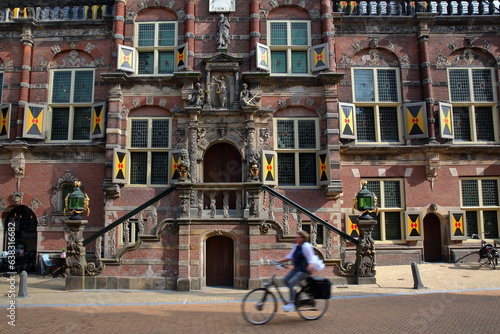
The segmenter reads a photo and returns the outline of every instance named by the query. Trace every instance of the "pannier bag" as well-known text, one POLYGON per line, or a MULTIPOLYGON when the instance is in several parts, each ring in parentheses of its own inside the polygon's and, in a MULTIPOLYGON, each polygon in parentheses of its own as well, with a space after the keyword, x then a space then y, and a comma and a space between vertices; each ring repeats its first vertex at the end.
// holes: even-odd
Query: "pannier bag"
POLYGON ((311 295, 315 298, 318 299, 329 299, 331 294, 331 283, 327 278, 321 277, 308 277, 307 279, 307 283, 310 290, 311 295))

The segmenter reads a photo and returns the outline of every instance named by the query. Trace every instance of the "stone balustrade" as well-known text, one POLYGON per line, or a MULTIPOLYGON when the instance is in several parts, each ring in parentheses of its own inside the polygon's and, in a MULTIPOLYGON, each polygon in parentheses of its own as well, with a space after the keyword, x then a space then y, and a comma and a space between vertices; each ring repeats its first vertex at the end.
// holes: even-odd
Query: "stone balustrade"
POLYGON ((438 15, 500 15, 500 1, 478 1, 474 0, 460 1, 453 0, 441 1, 414 1, 406 0, 392 1, 384 0, 362 1, 337 1, 333 1, 333 12, 343 13, 345 15, 359 16, 364 15, 372 15, 411 16, 416 14, 425 12, 430 13, 434 13, 438 15))

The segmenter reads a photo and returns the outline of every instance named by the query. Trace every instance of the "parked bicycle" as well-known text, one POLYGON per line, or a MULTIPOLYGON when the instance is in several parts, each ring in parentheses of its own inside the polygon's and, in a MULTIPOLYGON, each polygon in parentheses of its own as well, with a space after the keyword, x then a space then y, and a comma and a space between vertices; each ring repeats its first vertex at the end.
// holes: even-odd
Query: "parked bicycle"
MULTIPOLYGON (((492 245, 488 243, 482 237, 481 242, 481 248, 479 251, 479 258, 478 262, 485 260, 484 262, 479 265, 481 266, 487 264, 493 269, 495 269, 498 262, 499 254, 498 250, 492 245)), ((484 235, 488 233, 483 232, 479 234, 472 234, 471 238, 475 239, 479 239, 480 235, 484 235)))
MULTIPOLYGON (((273 285, 281 301, 285 306, 287 302, 277 285, 275 272, 269 282, 263 283, 263 287, 252 290, 244 297, 242 304, 242 313, 245 319, 252 324, 259 325, 265 324, 271 320, 277 312, 278 304, 278 300, 276 296, 270 289, 273 285)), ((314 277, 307 277, 301 284, 295 300, 295 309, 304 320, 315 320, 320 318, 328 309, 330 296, 331 284, 326 278, 314 277)), ((287 268, 287 266, 281 264, 277 264, 275 269, 287 268)))

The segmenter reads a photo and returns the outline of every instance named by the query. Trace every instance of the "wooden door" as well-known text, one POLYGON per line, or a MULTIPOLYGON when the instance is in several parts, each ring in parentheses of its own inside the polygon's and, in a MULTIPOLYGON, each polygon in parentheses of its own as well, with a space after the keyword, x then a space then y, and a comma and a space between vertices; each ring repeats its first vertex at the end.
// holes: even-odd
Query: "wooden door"
POLYGON ((204 157, 204 182, 242 182, 242 175, 241 156, 238 150, 232 145, 225 143, 220 143, 214 145, 207 150, 204 157))
MULTIPOLYGON (((232 145, 225 143, 220 143, 214 145, 207 150, 204 157, 204 182, 211 183, 242 182, 242 173, 241 156, 238 150, 232 145)), ((223 209, 223 195, 221 191, 218 191, 216 198, 216 209, 223 209)), ((229 192, 229 208, 234 209, 236 205, 236 194, 233 192, 229 192)), ((210 196, 208 192, 205 192, 204 197, 204 207, 210 207, 210 196)))
POLYGON ((206 259, 205 263, 206 267, 206 286, 233 286, 234 282, 234 243, 231 238, 223 236, 216 236, 206 239, 206 259))
POLYGON ((438 262, 443 260, 442 254, 441 239, 441 226, 439 218, 434 214, 427 214, 424 219, 424 260, 427 262, 438 262))

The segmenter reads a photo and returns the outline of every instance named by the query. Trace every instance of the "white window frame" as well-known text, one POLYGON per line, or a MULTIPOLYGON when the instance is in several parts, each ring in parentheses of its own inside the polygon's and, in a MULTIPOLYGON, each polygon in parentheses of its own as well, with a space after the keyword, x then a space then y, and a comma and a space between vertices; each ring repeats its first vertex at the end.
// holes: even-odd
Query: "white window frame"
POLYGON ((311 67, 310 54, 309 50, 311 46, 312 41, 311 34, 311 20, 268 20, 267 23, 267 39, 270 50, 269 56, 270 62, 269 61, 270 74, 274 76, 311 76, 311 67), (291 41, 292 37, 291 28, 292 23, 307 23, 308 34, 308 41, 307 45, 292 45, 291 41), (287 45, 273 45, 271 37, 271 23, 287 23, 287 45), (272 72, 272 53, 275 51, 287 51, 287 73, 280 73, 272 72), (307 73, 292 73, 292 51, 301 51, 306 52, 306 58, 307 73))
POLYGON ((319 188, 317 170, 317 159, 315 156, 315 161, 316 185, 300 185, 300 153, 312 153, 317 154, 320 148, 319 144, 320 140, 319 135, 319 119, 316 117, 274 117, 273 124, 276 134, 274 137, 274 145, 277 156, 277 160, 276 173, 279 173, 279 154, 282 153, 294 153, 295 181, 295 185, 283 185, 279 183, 279 174, 277 176, 278 186, 281 188, 294 188, 299 187, 303 189, 306 188, 319 188), (316 143, 315 148, 301 149, 299 148, 299 136, 298 121, 303 121, 303 120, 315 122, 315 139, 316 143), (278 121, 294 121, 294 148, 278 148, 278 135, 277 131, 278 127, 278 121))
MULTIPOLYGON (((497 92, 497 87, 495 77, 495 69, 490 67, 452 67, 447 69, 448 84, 449 100, 452 105, 452 109, 456 107, 467 107, 469 111, 470 135, 471 139, 470 141, 463 140, 454 138, 453 143, 468 143, 483 144, 496 143, 500 142, 499 137, 499 128, 498 124, 499 120, 497 110, 498 103, 497 92), (475 102, 473 80, 472 70, 490 70, 493 97, 493 101, 483 101, 475 102), (490 107, 492 112, 492 117, 494 133, 494 141, 478 141, 476 128, 477 129, 475 113, 475 107, 490 107), (467 70, 468 72, 469 91, 470 101, 452 101, 452 90, 450 86, 451 81, 450 78, 450 70, 467 70)), ((455 135, 456 137, 456 131, 454 131, 455 135)))
MULTIPOLYGON (((405 202, 404 183, 404 179, 400 178, 366 178, 365 180, 369 182, 379 182, 380 186, 380 196, 377 201, 379 212, 378 210, 378 215, 380 230, 380 240, 375 240, 376 243, 402 243, 406 242, 404 239, 405 235, 404 224, 405 202), (385 195, 384 182, 388 181, 398 181, 400 190, 400 201, 401 207, 397 208, 391 207, 387 208, 382 205, 384 205, 385 195), (400 212, 400 239, 391 239, 389 241, 386 237, 385 214, 385 213, 389 212, 400 212)), ((373 216, 376 216, 375 212, 370 214, 373 216)))
POLYGON ((136 69, 135 74, 139 76, 172 76, 174 72, 170 73, 158 73, 159 69, 159 52, 172 52, 174 57, 172 67, 175 72, 175 50, 178 45, 178 21, 143 21, 135 23, 135 38, 134 36, 137 60, 135 65, 136 69), (153 24, 155 28, 154 46, 139 46, 139 25, 153 24), (161 24, 174 24, 174 41, 173 45, 165 46, 158 46, 159 26, 161 24), (139 73, 139 55, 144 52, 154 52, 154 62, 153 73, 139 73))
POLYGON ((355 105, 354 112, 355 128, 356 138, 355 143, 362 145, 393 145, 402 144, 404 141, 404 119, 402 111, 402 94, 401 89, 402 89, 400 72, 399 68, 391 67, 366 67, 359 66, 351 68, 352 88, 352 92, 353 100, 355 105), (375 141, 360 141, 358 138, 359 135, 357 130, 356 109, 358 107, 369 107, 374 109, 374 119, 375 141), (378 75, 376 75, 378 70, 391 70, 395 71, 396 77, 397 92, 398 96, 396 102, 391 102, 379 101, 378 82, 378 75), (375 97, 374 101, 356 101, 355 80, 355 70, 371 70, 374 75, 374 93, 375 97), (398 140, 393 142, 382 141, 380 118, 380 107, 396 107, 397 116, 398 140))
POLYGON ((94 102, 94 97, 95 91, 94 87, 95 83, 95 77, 96 73, 94 68, 62 68, 52 70, 50 74, 49 98, 50 116, 48 120, 48 142, 91 142, 92 140, 91 136, 92 130, 92 109, 94 102), (74 81, 75 73, 79 71, 91 71, 93 75, 92 86, 92 95, 89 102, 77 103, 72 102, 74 98, 74 94, 75 88, 74 89, 75 79, 74 81), (71 72, 71 82, 69 102, 61 103, 53 103, 54 75, 57 72, 71 72), (57 109, 59 108, 69 108, 68 131, 68 139, 52 139, 53 119, 53 109, 57 109), (86 108, 90 108, 89 121, 89 138, 82 140, 73 140, 74 130, 75 108, 86 108))
MULTIPOLYGON (((483 215, 484 211, 497 211, 497 227, 500 235, 500 203, 496 206, 487 206, 483 205, 482 184, 482 180, 496 180, 497 184, 497 196, 500 202, 500 178, 496 177, 461 177, 459 185, 461 210, 465 211, 464 216, 465 218, 468 212, 473 211, 477 213, 477 219, 478 233, 480 234, 480 238, 488 239, 492 240, 497 238, 488 238, 488 235, 482 233, 486 232, 485 231, 484 226, 484 217, 483 215), (464 206, 462 193, 462 180, 472 180, 477 182, 478 186, 478 192, 479 206, 464 206)), ((468 236, 470 231, 465 231, 468 236)), ((468 223, 467 226, 468 229, 468 223)))
MULTIPOLYGON (((167 170, 167 177, 165 183, 159 184, 152 184, 151 181, 152 153, 156 152, 168 154, 171 150, 172 140, 172 117, 164 116, 135 116, 131 117, 130 116, 127 124, 130 134, 132 130, 132 121, 137 120, 148 120, 148 142, 147 147, 136 148, 131 145, 132 136, 128 136, 127 143, 128 150, 130 154, 128 172, 128 186, 133 187, 164 187, 168 184, 170 171, 167 170), (169 120, 169 131, 168 146, 165 148, 152 148, 152 124, 153 120, 169 120), (146 184, 139 184, 131 183, 132 163, 132 153, 138 153, 141 152, 147 152, 146 175, 146 184)), ((165 164, 169 170, 170 161, 168 156, 165 162, 165 164)))

